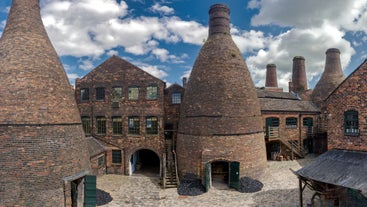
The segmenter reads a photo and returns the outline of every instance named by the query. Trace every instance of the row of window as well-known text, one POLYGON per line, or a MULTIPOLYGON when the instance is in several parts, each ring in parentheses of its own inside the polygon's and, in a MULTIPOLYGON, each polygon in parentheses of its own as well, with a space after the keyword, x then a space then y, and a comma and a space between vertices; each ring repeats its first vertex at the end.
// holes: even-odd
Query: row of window
MULTIPOLYGON (((286 123, 286 127, 289 128, 297 128, 298 124, 298 119, 295 117, 289 117, 285 119, 286 123)), ((278 127, 279 127, 279 118, 271 117, 270 118, 266 118, 266 120, 267 126, 278 127)), ((303 126, 308 127, 312 127, 313 125, 313 118, 307 117, 305 118, 303 118, 303 126)))
MULTIPOLYGON (((146 134, 150 135, 154 135, 158 134, 158 118, 154 116, 148 116, 145 120, 145 130, 146 134)), ((141 131, 140 126, 140 117, 134 116, 130 116, 132 117, 128 117, 128 128, 127 130, 129 135, 140 135, 141 131)), ((112 117, 112 134, 115 135, 122 135, 123 133, 123 121, 121 117, 112 117)), ((102 117, 96 117, 96 133, 99 135, 105 135, 107 130, 106 129, 106 118, 101 116, 102 117)), ((91 118, 87 116, 83 116, 82 119, 82 123, 84 131, 86 135, 90 135, 92 131, 91 126, 91 118)))
MULTIPOLYGON (((149 100, 154 100, 158 98, 158 87, 156 86, 150 86, 146 87, 146 99, 149 100)), ((140 87, 136 86, 130 86, 128 89, 128 100, 138 100, 139 98, 140 87)), ((114 102, 118 102, 123 96, 123 92, 122 87, 113 87, 111 91, 112 101, 114 102)), ((95 90, 95 100, 100 101, 104 101, 105 99, 105 87, 96 87, 95 90)), ((90 93, 89 88, 82 88, 80 89, 81 101, 86 101, 90 100, 90 93)))

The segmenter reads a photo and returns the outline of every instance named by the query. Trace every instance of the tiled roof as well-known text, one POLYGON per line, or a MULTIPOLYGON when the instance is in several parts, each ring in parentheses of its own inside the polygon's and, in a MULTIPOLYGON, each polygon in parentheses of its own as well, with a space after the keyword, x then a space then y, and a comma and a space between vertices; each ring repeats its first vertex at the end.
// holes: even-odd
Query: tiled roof
POLYGON ((367 152, 358 151, 338 150, 334 149, 326 152, 318 157, 315 161, 295 172, 299 176, 305 179, 312 180, 344 187, 360 191, 365 196, 367 196, 367 178, 366 174, 367 170, 367 152))
POLYGON ((93 137, 87 137, 88 143, 88 148, 90 156, 91 157, 95 156, 101 153, 106 151, 107 149, 107 147, 106 147, 100 142, 95 138, 93 137))
POLYGON ((258 89, 257 92, 260 103, 261 109, 261 111, 279 111, 286 112, 284 111, 293 112, 310 112, 317 113, 321 110, 310 101, 305 101, 301 100, 293 94, 291 93, 281 92, 267 91, 262 89, 258 89))

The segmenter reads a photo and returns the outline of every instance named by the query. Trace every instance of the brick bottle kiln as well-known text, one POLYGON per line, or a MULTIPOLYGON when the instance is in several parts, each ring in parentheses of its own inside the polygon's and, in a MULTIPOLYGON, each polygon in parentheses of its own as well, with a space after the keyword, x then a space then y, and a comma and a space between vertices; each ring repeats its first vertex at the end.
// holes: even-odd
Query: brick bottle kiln
POLYGON ((89 156, 79 114, 72 91, 65 72, 44 28, 40 14, 39 0, 13 0, 6 27, 0 41, 0 115, 0 200, 0 206, 71 206, 72 202, 81 204, 83 200, 82 196, 83 182, 90 169, 89 156), (75 188, 80 190, 78 195, 75 188))
POLYGON ((263 175, 266 167, 266 152, 259 103, 254 85, 246 64, 239 50, 233 41, 230 32, 229 9, 226 5, 216 4, 209 9, 210 22, 209 27, 209 36, 199 53, 190 76, 185 93, 180 115, 177 143, 178 170, 181 177, 188 173, 194 173, 206 181, 207 188, 211 186, 212 180, 217 178, 225 180, 233 187, 238 187, 238 178, 244 176, 258 178, 263 175))

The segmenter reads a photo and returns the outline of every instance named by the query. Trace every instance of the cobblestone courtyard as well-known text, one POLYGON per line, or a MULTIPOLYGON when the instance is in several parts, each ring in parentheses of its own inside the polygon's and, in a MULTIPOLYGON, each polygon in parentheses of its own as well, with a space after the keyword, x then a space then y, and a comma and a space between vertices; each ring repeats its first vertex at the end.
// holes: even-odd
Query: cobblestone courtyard
MULTIPOLYGON (((268 166, 266 176, 261 182, 265 185, 261 191, 254 193, 243 193, 233 190, 221 190, 213 188, 210 191, 199 196, 181 196, 177 194, 177 189, 161 189, 158 178, 138 176, 106 175, 98 178, 97 184, 100 194, 98 201, 98 206, 109 207, 118 207, 131 206, 138 207, 142 206, 147 207, 190 207, 194 206, 207 207, 224 206, 233 207, 237 206, 248 207, 299 207, 299 197, 298 180, 296 176, 292 173, 290 169, 297 170, 316 157, 311 155, 304 159, 293 161, 268 161, 268 166)), ((312 193, 307 187, 304 192, 304 207, 309 203, 312 193)))

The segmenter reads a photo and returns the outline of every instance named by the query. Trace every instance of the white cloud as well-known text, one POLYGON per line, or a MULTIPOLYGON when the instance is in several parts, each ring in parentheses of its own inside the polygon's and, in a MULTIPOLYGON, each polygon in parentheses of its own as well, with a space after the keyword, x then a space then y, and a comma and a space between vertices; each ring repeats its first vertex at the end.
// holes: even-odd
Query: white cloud
POLYGON ((94 68, 94 65, 92 60, 86 59, 88 60, 82 60, 78 61, 82 64, 79 65, 79 68, 85 71, 88 71, 94 68))
POLYGON ((163 79, 169 75, 165 72, 165 71, 158 68, 158 66, 149 65, 144 63, 137 63, 136 65, 140 68, 152 75, 160 79, 163 79))
POLYGON ((151 10, 152 11, 156 13, 159 13, 163 15, 169 15, 174 14, 174 9, 167 6, 163 6, 158 3, 156 3, 150 8, 151 10))

